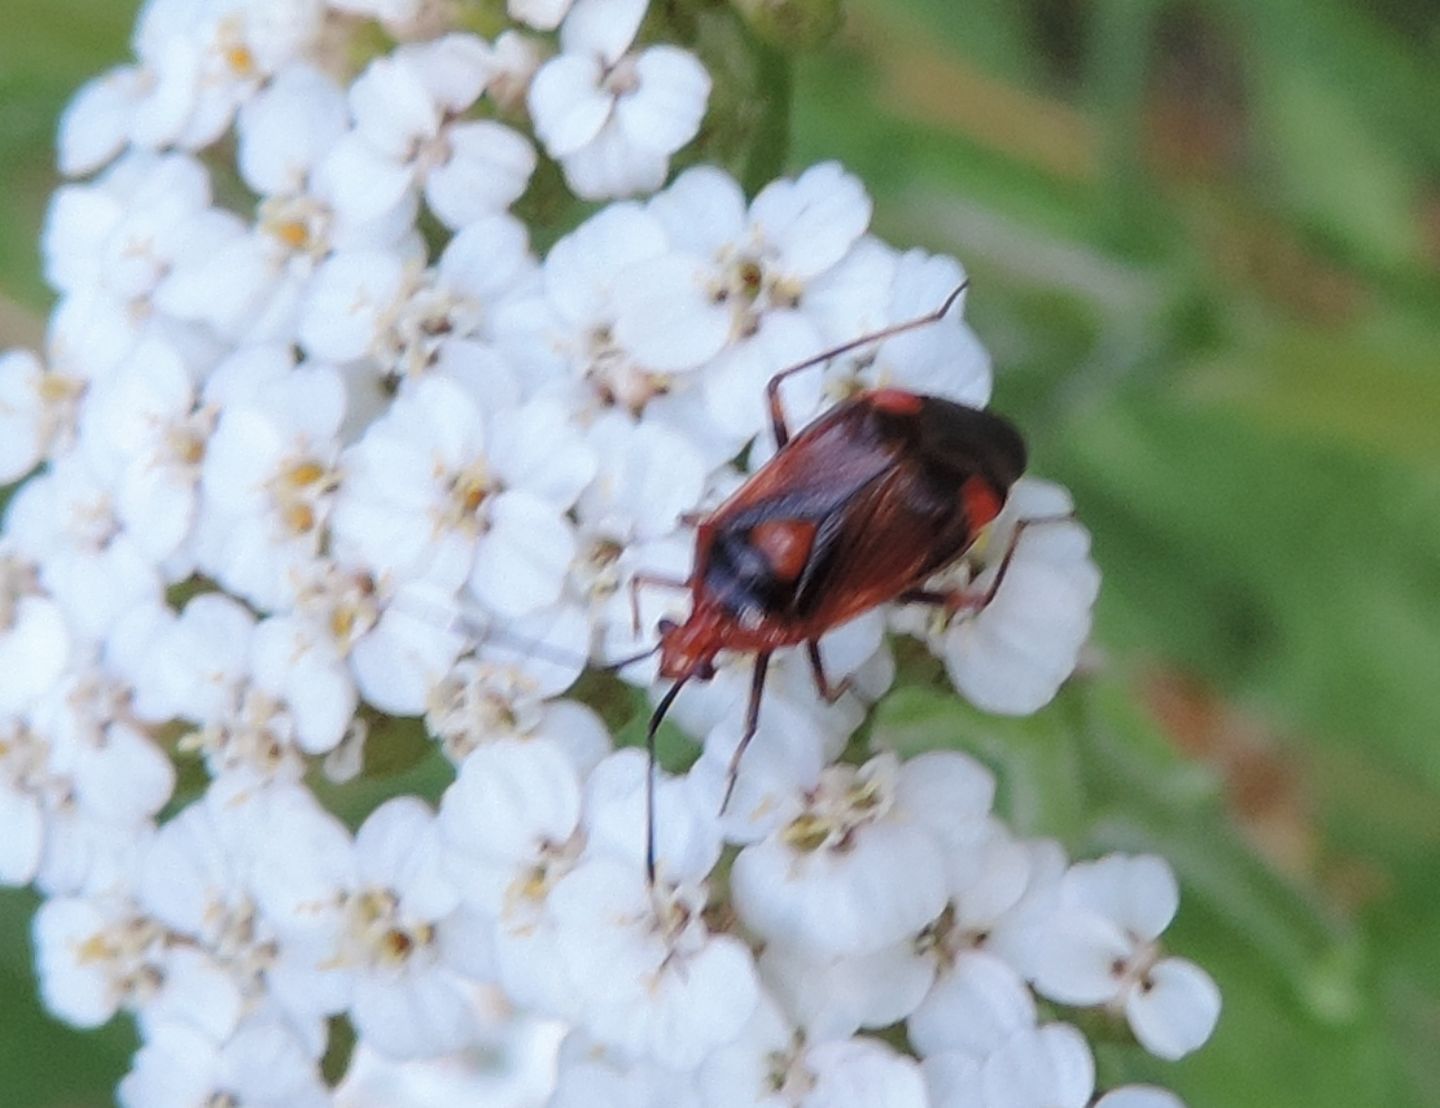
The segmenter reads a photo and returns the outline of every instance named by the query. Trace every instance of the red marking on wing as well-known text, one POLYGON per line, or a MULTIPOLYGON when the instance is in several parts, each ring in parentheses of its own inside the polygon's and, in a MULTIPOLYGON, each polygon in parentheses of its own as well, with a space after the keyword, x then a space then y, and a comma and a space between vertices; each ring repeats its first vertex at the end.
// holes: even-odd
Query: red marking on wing
POLYGON ((781 581, 789 582, 797 579, 806 566, 814 540, 817 528, 814 522, 777 519, 757 524, 750 532, 750 541, 764 556, 776 578, 781 581))
POLYGON ((922 409, 925 400, 920 396, 904 390, 893 388, 884 388, 869 393, 867 399, 870 406, 879 411, 895 415, 917 415, 922 409))
POLYGON ((1004 499, 984 477, 972 476, 965 481, 961 488, 961 496, 971 533, 977 532, 996 518, 1003 507, 1004 499))

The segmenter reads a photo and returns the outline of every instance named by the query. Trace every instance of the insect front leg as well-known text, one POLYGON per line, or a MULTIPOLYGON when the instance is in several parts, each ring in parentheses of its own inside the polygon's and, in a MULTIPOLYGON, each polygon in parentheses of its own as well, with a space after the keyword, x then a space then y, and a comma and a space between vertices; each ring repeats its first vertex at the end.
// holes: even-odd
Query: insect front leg
POLYGON ((743 732, 728 765, 725 790, 718 813, 723 815, 727 808, 736 785, 740 763, 748 746, 756 734, 761 700, 770 658, 770 652, 756 654, 750 695, 743 732))
POLYGON ((639 592, 642 586, 664 587, 679 590, 688 590, 690 586, 688 581, 666 575, 643 572, 637 572, 631 577, 629 586, 633 633, 637 638, 641 632, 641 626, 639 592))
POLYGON ((818 640, 809 640, 806 645, 814 680, 820 696, 829 704, 834 704, 848 691, 853 687, 852 676, 847 676, 834 686, 829 683, 824 668, 818 640))

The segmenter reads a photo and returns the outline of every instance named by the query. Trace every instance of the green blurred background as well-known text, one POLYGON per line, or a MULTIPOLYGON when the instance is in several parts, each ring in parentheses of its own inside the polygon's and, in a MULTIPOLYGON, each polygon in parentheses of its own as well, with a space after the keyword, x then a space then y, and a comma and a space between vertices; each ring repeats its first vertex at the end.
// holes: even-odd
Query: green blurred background
MULTIPOLYGON (((1072 486, 1106 576, 1090 673, 1036 719, 1011 723, 967 713, 941 689, 909 688, 883 705, 876 730, 901 746, 955 742, 999 769, 1007 813, 1025 831, 1060 835, 1076 852, 1154 848, 1174 861, 1186 888, 1172 947, 1204 963, 1221 982, 1227 1007, 1212 1045, 1175 1067, 1154 1062, 1097 1023, 1103 1081, 1153 1078, 1180 1090, 1194 1108, 1308 1108, 1440 1105, 1440 4, 1415 0, 1030 0, 853 0, 843 33, 792 67, 790 166, 839 156, 871 185, 882 236, 959 255, 975 278, 968 314, 998 362, 997 402, 1032 436, 1038 470, 1072 486)), ((126 56, 131 0, 6 0, 0 57, 0 347, 39 341, 47 304, 35 244, 51 176, 55 113, 81 79, 126 56)), ((46 1106, 106 1104, 134 1042, 125 1027, 81 1036, 50 1022, 38 1009, 27 937, 28 895, 0 894, 0 1104, 46 1106)))

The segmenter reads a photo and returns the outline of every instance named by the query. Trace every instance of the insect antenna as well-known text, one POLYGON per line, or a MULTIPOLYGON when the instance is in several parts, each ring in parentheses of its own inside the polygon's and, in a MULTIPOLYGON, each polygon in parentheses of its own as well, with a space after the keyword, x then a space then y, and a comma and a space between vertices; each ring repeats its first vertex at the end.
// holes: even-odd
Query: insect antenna
POLYGON ((593 662, 587 655, 556 648, 542 640, 518 634, 502 625, 491 623, 484 615, 462 608, 446 609, 438 604, 428 604, 412 596, 408 596, 391 605, 391 609, 431 623, 439 629, 457 634, 474 646, 490 643, 512 647, 524 658, 537 658, 563 666, 577 666, 607 673, 616 673, 628 666, 656 654, 662 648, 660 642, 636 653, 603 663, 593 662))
POLYGON ((647 764, 645 797, 646 807, 646 868, 648 885, 653 889, 656 878, 655 786, 657 765, 656 738, 658 730, 670 707, 689 678, 688 675, 680 678, 666 691, 651 716, 646 733, 647 764))

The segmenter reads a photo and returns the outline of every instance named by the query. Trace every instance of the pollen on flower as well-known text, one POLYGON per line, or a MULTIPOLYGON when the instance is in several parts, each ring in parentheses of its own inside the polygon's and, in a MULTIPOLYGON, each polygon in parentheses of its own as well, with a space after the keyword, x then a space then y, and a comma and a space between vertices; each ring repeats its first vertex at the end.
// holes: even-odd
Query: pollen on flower
POLYGON ((464 468, 449 475, 447 479, 448 491, 447 509, 441 514, 438 522, 441 528, 474 531, 482 531, 486 523, 480 511, 495 490, 495 486, 490 472, 483 460, 477 460, 464 468))

